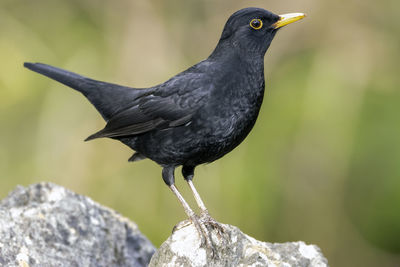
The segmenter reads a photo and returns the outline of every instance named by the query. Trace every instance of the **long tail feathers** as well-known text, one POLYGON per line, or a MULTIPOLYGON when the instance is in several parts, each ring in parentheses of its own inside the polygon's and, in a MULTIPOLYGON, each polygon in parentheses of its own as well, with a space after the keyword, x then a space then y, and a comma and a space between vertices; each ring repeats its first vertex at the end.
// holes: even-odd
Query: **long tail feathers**
POLYGON ((85 82, 84 82, 87 78, 71 72, 58 68, 48 65, 40 63, 33 63, 25 62, 24 67, 53 79, 85 94, 87 88, 83 86, 85 82))
MULTIPOLYGON (((106 121, 110 119, 112 116, 123 108, 127 107, 136 98, 146 93, 146 90, 139 90, 128 87, 118 85, 95 80, 79 75, 75 73, 45 64, 39 63, 31 63, 25 62, 24 66, 31 70, 46 76, 72 88, 80 92, 87 97, 89 101, 93 104, 106 121)), ((94 139, 94 136, 88 139, 94 139)))

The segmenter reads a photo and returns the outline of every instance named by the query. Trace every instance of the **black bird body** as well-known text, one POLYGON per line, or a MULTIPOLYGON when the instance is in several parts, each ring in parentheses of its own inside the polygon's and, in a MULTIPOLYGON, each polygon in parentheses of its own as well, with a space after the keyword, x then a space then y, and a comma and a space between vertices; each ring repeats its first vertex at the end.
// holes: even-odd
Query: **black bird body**
MULTIPOLYGON (((218 62, 209 59, 196 65, 179 75, 152 90, 150 95, 144 97, 151 107, 168 113, 168 101, 174 101, 174 107, 179 106, 179 112, 174 108, 170 117, 178 120, 183 118, 176 127, 171 127, 171 118, 166 126, 160 123, 160 130, 152 131, 139 135, 134 138, 128 137, 119 139, 136 151, 162 165, 184 165, 195 166, 200 164, 214 161, 229 152, 243 141, 255 123, 262 102, 264 90, 263 68, 262 64, 251 70, 242 68, 243 64, 234 64, 224 67, 218 62)), ((140 97, 137 102, 144 101, 140 97)))
POLYGON ((108 137, 120 140, 138 153, 133 159, 149 158, 163 166, 173 166, 186 165, 195 167, 200 164, 214 161, 229 152, 242 142, 254 125, 260 109, 264 93, 264 55, 276 31, 271 28, 271 35, 264 34, 254 35, 255 30, 248 27, 248 20, 255 16, 274 22, 278 20, 278 16, 261 9, 251 8, 237 12, 228 20, 219 43, 210 57, 159 85, 144 89, 136 89, 97 81, 47 65, 38 63, 25 63, 26 67, 59 81, 83 93, 99 111, 107 122, 106 128, 88 138, 88 140, 101 137, 108 137), (236 24, 246 19, 244 31, 236 24), (233 38, 235 34, 241 38, 233 38), (241 31, 236 31, 237 26, 241 31))
POLYGON ((151 159, 161 165, 186 165, 195 166, 200 164, 214 161, 229 152, 243 141, 254 125, 263 99, 264 89, 264 78, 263 57, 249 61, 242 59, 233 54, 231 58, 226 58, 224 62, 216 59, 212 56, 170 79, 164 83, 151 88, 137 89, 110 84, 90 79, 50 66, 38 63, 34 64, 26 63, 26 66, 63 83, 83 93, 99 111, 108 123, 105 129, 89 137, 88 140, 100 137, 110 137, 121 141, 145 157, 151 159))
POLYGON ((304 17, 301 13, 288 14, 279 16, 260 8, 246 8, 236 12, 228 19, 216 48, 206 60, 202 61, 159 85, 150 88, 138 89, 93 80, 65 70, 39 63, 25 63, 25 67, 49 77, 71 87, 86 96, 107 122, 105 128, 87 138, 87 140, 103 137, 107 137, 119 140, 137 152, 129 160, 134 161, 146 158, 153 160, 163 167, 163 179, 179 199, 192 220, 196 221, 195 215, 174 186, 174 169, 182 164, 182 172, 185 179, 189 184, 202 211, 208 213, 192 183, 194 169, 197 165, 214 161, 229 152, 241 143, 252 129, 258 116, 263 99, 265 86, 264 77, 264 56, 271 42, 279 28, 304 17))

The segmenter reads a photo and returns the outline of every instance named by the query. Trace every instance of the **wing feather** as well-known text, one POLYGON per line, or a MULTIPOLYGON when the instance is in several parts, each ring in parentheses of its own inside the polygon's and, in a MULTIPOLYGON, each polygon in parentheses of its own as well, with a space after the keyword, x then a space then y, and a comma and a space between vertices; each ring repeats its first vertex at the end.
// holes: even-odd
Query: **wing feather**
POLYGON ((107 123, 104 129, 88 137, 87 140, 103 137, 120 137, 136 135, 148 132, 157 129, 163 129, 181 126, 191 121, 192 117, 197 110, 206 103, 207 97, 210 91, 204 88, 204 83, 200 83, 190 82, 191 88, 182 89, 188 83, 184 84, 175 81, 169 81, 157 88, 150 94, 146 94, 139 98, 128 108, 114 115, 107 123), (171 82, 173 86, 171 89, 171 82))

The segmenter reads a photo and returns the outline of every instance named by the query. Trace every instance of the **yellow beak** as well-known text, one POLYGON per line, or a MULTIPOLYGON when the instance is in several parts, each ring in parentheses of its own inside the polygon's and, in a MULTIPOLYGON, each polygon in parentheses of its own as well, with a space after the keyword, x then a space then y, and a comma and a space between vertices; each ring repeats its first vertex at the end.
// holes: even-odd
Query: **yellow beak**
POLYGON ((285 14, 278 16, 280 17, 278 21, 272 25, 276 29, 297 21, 305 17, 306 15, 303 13, 288 13, 290 14, 285 14))

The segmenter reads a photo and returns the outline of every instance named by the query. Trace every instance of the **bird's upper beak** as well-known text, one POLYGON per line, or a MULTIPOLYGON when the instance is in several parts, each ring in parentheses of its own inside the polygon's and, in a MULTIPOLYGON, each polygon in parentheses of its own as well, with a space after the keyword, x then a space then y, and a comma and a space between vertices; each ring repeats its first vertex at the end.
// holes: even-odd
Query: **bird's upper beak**
POLYGON ((279 20, 275 23, 273 25, 274 28, 277 29, 289 24, 297 21, 305 17, 306 15, 303 13, 291 13, 287 14, 279 15, 279 20))

